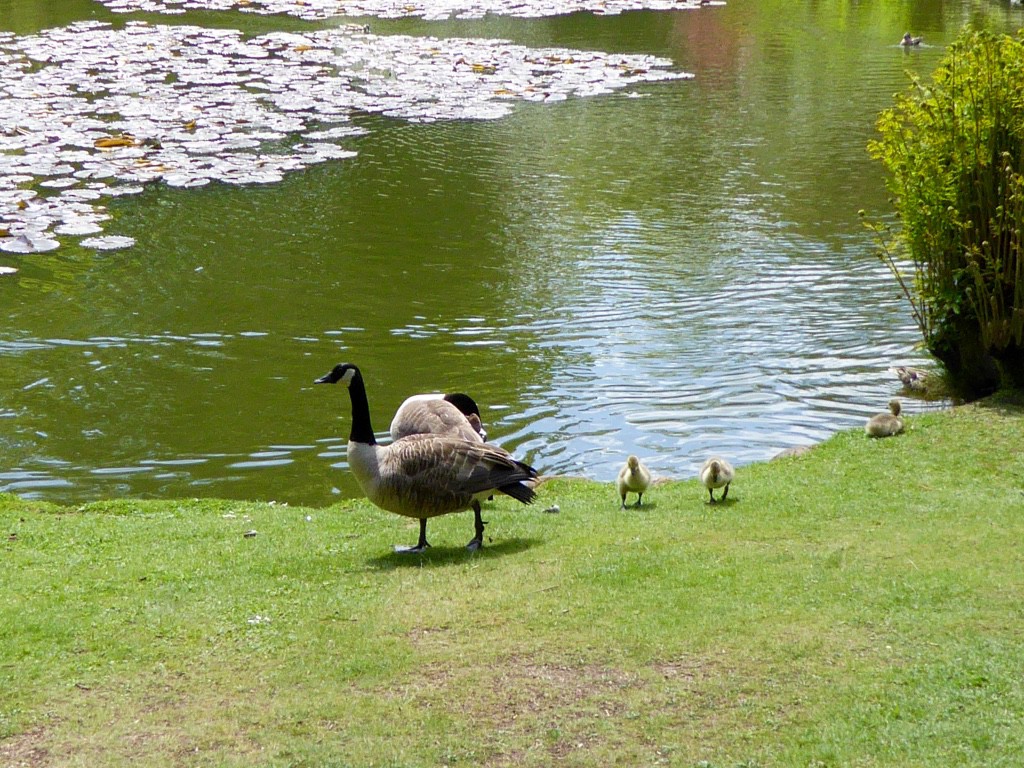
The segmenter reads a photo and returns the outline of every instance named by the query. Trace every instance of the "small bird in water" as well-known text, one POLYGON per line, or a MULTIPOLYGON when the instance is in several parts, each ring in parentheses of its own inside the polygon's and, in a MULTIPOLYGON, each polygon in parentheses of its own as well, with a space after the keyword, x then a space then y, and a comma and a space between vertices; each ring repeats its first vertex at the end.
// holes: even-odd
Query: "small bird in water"
POLYGON ((924 391, 927 387, 927 373, 922 370, 914 368, 902 366, 898 366, 891 369, 896 375, 907 390, 914 391, 924 391))
POLYGON ((625 509, 627 494, 631 492, 638 494, 637 507, 641 505, 643 494, 651 484, 651 474, 645 465, 634 455, 630 455, 618 474, 617 483, 617 489, 621 499, 621 508, 625 509))
POLYGON ((900 45, 905 47, 916 46, 920 45, 924 37, 912 37, 910 33, 906 32, 900 42, 900 45))
POLYGON ((725 500, 728 492, 729 486, 735 475, 733 467, 725 460, 719 457, 711 457, 705 461, 700 470, 699 476, 702 483, 709 491, 710 503, 725 500), (713 494, 713 490, 724 486, 724 490, 720 499, 716 500, 713 494))
POLYGON ((865 425, 865 433, 870 437, 878 438, 892 436, 900 433, 903 429, 903 422, 900 417, 901 407, 899 400, 894 398, 889 403, 890 413, 882 413, 872 416, 865 425))

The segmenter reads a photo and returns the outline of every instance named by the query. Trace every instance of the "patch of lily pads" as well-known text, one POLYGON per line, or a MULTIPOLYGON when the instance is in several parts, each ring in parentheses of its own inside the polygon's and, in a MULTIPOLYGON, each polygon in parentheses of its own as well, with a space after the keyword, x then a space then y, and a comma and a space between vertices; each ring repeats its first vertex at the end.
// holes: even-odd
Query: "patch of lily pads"
POLYGON ((139 193, 150 183, 191 189, 212 183, 259 184, 280 181, 286 173, 356 154, 342 143, 366 131, 352 122, 359 114, 374 113, 411 121, 491 119, 507 115, 515 101, 554 101, 605 94, 634 84, 691 77, 661 58, 561 49, 531 49, 504 41, 372 35, 353 25, 303 34, 276 32, 248 39, 235 30, 129 22, 122 30, 100 22, 83 22, 31 36, 0 35, 0 249, 19 254, 53 250, 63 237, 82 237, 82 246, 105 249, 131 246, 131 238, 101 237, 108 198, 139 193))
POLYGON ((127 13, 141 11, 168 14, 183 14, 193 10, 241 11, 264 15, 289 15, 312 21, 342 16, 370 16, 387 19, 410 17, 420 17, 431 20, 480 18, 489 14, 528 18, 535 18, 581 12, 612 15, 634 10, 677 10, 724 4, 724 0, 100 0, 112 12, 127 13))

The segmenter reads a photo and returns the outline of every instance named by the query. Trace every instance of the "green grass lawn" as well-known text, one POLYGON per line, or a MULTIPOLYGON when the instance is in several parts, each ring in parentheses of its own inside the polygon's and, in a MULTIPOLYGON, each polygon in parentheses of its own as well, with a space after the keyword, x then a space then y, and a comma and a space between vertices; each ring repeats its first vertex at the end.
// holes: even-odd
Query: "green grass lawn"
POLYGON ((739 468, 728 502, 712 506, 695 479, 652 488, 640 509, 621 510, 613 485, 567 480, 544 482, 533 508, 502 498, 487 506, 487 547, 475 555, 462 548, 472 535, 471 513, 431 521, 432 549, 422 556, 393 555, 392 544, 415 542, 417 525, 356 500, 322 510, 224 501, 104 502, 66 509, 0 495, 0 766, 654 766, 1020 766, 1024 756, 1024 406, 1007 398, 944 413, 910 416, 907 434, 871 441, 858 431, 844 432, 803 456, 739 468))

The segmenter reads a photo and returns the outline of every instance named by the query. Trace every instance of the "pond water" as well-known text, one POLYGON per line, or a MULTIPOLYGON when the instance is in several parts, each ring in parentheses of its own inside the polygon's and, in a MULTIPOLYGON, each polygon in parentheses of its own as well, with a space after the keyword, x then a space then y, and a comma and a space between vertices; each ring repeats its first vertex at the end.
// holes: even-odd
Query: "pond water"
MULTIPOLYGON (((520 103, 498 120, 415 123, 373 114, 356 119, 366 133, 343 142, 357 156, 315 164, 267 185, 176 188, 152 182, 141 195, 108 200, 104 233, 135 238, 133 247, 103 253, 70 240, 53 252, 1 254, 0 304, 0 489, 65 503, 102 497, 227 497, 322 505, 359 492, 343 466, 350 408, 345 390, 311 385, 337 361, 355 362, 365 373, 375 427, 384 431, 402 398, 415 392, 463 390, 478 399, 490 437, 543 471, 611 480, 628 452, 641 455, 658 475, 688 478, 711 452, 743 465, 859 424, 900 389, 890 365, 927 365, 907 307, 857 217, 860 208, 879 218, 888 212, 881 168, 865 154, 877 114, 906 83, 906 70, 928 74, 964 22, 1010 32, 1022 23, 1020 10, 1003 3, 734 1, 698 10, 461 21, 359 19, 379 34, 506 39, 522 45, 658 55, 696 78, 638 85, 614 93, 551 103, 520 103), (925 46, 907 51, 895 44, 905 30, 925 36, 925 46)), ((115 15, 96 3, 15 0, 0 5, 0 28, 23 36, 79 20, 207 25, 251 34, 329 28, 334 24, 227 12, 115 15)), ((929 406, 911 400, 908 414, 929 406)))

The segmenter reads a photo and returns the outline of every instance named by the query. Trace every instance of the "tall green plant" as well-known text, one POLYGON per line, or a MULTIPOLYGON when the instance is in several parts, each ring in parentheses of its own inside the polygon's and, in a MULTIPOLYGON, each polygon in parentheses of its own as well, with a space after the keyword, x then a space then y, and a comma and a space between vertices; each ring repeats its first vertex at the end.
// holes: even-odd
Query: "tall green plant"
POLYGON ((898 237, 883 240, 883 256, 907 294, 928 348, 968 390, 978 394, 998 384, 995 360, 1013 385, 1024 385, 1024 257, 1021 250, 1024 225, 1024 42, 1019 38, 967 30, 961 34, 927 84, 915 76, 907 93, 896 96, 895 106, 882 112, 877 125, 881 138, 869 143, 869 152, 890 171, 888 186, 902 227, 898 237), (907 281, 897 265, 905 254, 914 265, 914 278, 907 281))

